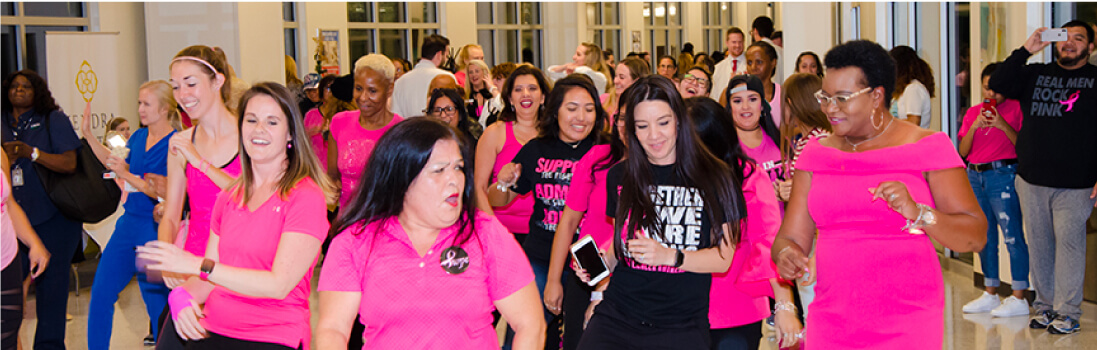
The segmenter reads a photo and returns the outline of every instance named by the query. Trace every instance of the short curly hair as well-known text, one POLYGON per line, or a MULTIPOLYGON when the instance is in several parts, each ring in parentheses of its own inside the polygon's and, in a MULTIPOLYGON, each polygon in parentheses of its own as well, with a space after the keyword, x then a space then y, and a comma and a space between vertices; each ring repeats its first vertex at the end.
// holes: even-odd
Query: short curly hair
POLYGON ((837 69, 849 67, 855 67, 861 69, 864 79, 861 83, 872 88, 883 87, 885 91, 884 107, 890 108, 890 98, 895 89, 896 71, 896 65, 894 60, 886 49, 874 42, 866 40, 857 40, 844 43, 833 48, 826 53, 824 62, 827 69, 837 69))

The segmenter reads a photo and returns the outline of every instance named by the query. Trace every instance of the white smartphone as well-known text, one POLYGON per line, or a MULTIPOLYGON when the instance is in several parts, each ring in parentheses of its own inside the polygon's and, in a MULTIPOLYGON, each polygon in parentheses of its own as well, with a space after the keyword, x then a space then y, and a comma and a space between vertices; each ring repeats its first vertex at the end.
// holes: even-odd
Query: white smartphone
POLYGON ((586 270, 592 278, 587 284, 591 286, 594 286, 603 279, 609 276, 609 269, 599 252, 598 247, 591 236, 587 235, 581 238, 571 246, 571 253, 579 268, 586 270))
POLYGON ((1061 42, 1067 40, 1067 30, 1064 28, 1052 28, 1044 31, 1041 35, 1041 40, 1045 42, 1061 42))

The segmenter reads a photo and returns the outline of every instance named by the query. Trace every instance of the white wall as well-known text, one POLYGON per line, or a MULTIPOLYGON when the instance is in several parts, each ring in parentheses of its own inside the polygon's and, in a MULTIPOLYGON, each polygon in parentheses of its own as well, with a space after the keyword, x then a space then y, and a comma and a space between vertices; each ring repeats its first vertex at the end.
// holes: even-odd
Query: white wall
POLYGON ((104 2, 98 4, 98 18, 92 18, 92 31, 111 32, 118 32, 117 45, 118 53, 119 80, 118 85, 122 102, 121 107, 121 116, 129 120, 132 125, 138 125, 137 104, 129 102, 135 102, 137 98, 137 91, 141 84, 148 80, 148 61, 145 54, 146 50, 144 5, 140 3, 124 2, 104 2))
MULTIPOLYGON (((226 53, 229 63, 235 67, 241 66, 238 44, 236 3, 175 3, 167 2, 159 3, 145 3, 145 25, 148 61, 148 79, 169 79, 169 64, 176 53, 189 46, 198 44, 221 47, 226 53)), ((281 37, 281 30, 277 34, 281 37)))
MULTIPOLYGON (((472 2, 449 2, 438 4, 441 11, 440 30, 441 35, 445 36, 450 40, 451 46, 455 51, 461 47, 468 44, 474 44, 478 43, 476 21, 477 16, 476 9, 476 3, 472 2)), ((416 60, 411 63, 415 64, 416 60)))
POLYGON ((795 64, 796 58, 801 52, 812 51, 821 57, 833 46, 833 3, 821 2, 814 2, 810 3, 786 3, 781 7, 782 13, 777 17, 782 19, 784 27, 779 29, 784 32, 783 41, 784 48, 783 67, 786 77, 792 75, 795 71, 795 64))
MULTIPOLYGON (((281 3, 271 2, 239 2, 237 6, 236 14, 238 18, 238 50, 231 52, 226 49, 226 54, 239 57, 240 65, 233 65, 239 78, 250 84, 262 81, 273 81, 285 84, 285 50, 283 29, 282 8, 281 3)), ((303 72, 298 72, 298 76, 304 76, 303 72)))
MULTIPOLYGON (((542 69, 555 65, 571 62, 571 58, 580 42, 590 40, 586 37, 586 19, 580 20, 579 3, 569 2, 544 2, 542 6, 542 22, 544 26, 542 55, 542 69)), ((585 4, 581 5, 585 9, 585 4)))

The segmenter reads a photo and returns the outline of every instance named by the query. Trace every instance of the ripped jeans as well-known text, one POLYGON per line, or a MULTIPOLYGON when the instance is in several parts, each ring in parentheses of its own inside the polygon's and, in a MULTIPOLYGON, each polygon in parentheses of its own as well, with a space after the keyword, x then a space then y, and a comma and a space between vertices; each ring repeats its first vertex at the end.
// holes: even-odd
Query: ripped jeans
POLYGON ((977 199, 987 219, 987 242, 980 254, 981 265, 987 287, 996 287, 1000 285, 998 248, 1000 227, 1009 256, 1012 280, 1011 289, 1022 290, 1029 288, 1029 251, 1024 236, 1020 203, 1015 186, 1016 164, 979 172, 967 168, 968 177, 977 199))

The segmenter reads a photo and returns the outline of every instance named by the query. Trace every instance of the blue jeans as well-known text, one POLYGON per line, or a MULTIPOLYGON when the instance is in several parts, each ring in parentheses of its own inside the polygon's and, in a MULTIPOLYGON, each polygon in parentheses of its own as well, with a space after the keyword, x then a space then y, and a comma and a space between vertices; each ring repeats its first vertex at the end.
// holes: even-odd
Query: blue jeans
POLYGON ((152 325, 151 334, 159 334, 156 321, 167 303, 169 289, 161 282, 149 282, 145 273, 139 273, 136 268, 136 255, 135 248, 157 239, 157 225, 150 216, 135 215, 126 213, 117 221, 115 230, 100 259, 92 287, 87 329, 88 348, 92 350, 109 349, 115 308, 120 292, 128 285, 132 278, 136 275, 144 303, 152 325))
MULTIPOLYGON (((532 258, 528 258, 534 273, 535 281, 538 288, 543 313, 546 325, 551 326, 552 322, 557 316, 548 311, 544 306, 543 302, 544 298, 544 292, 547 282, 548 266, 548 262, 538 260, 532 258)), ((514 333, 514 331, 508 326, 505 336, 502 348, 505 350, 511 349, 514 333)), ((560 334, 549 329, 546 333, 546 344, 559 343, 560 334)), ((566 276, 561 275, 561 283, 564 283, 566 276)))
POLYGON ((1029 252, 1022 227, 1022 215, 1019 197, 1015 188, 1016 164, 980 172, 968 169, 968 177, 977 199, 987 219, 987 243, 980 253, 981 265, 985 279, 985 287, 996 287, 1000 285, 998 248, 999 226, 1010 257, 1010 267, 1012 278, 1012 290, 1026 290, 1029 286, 1029 252))

